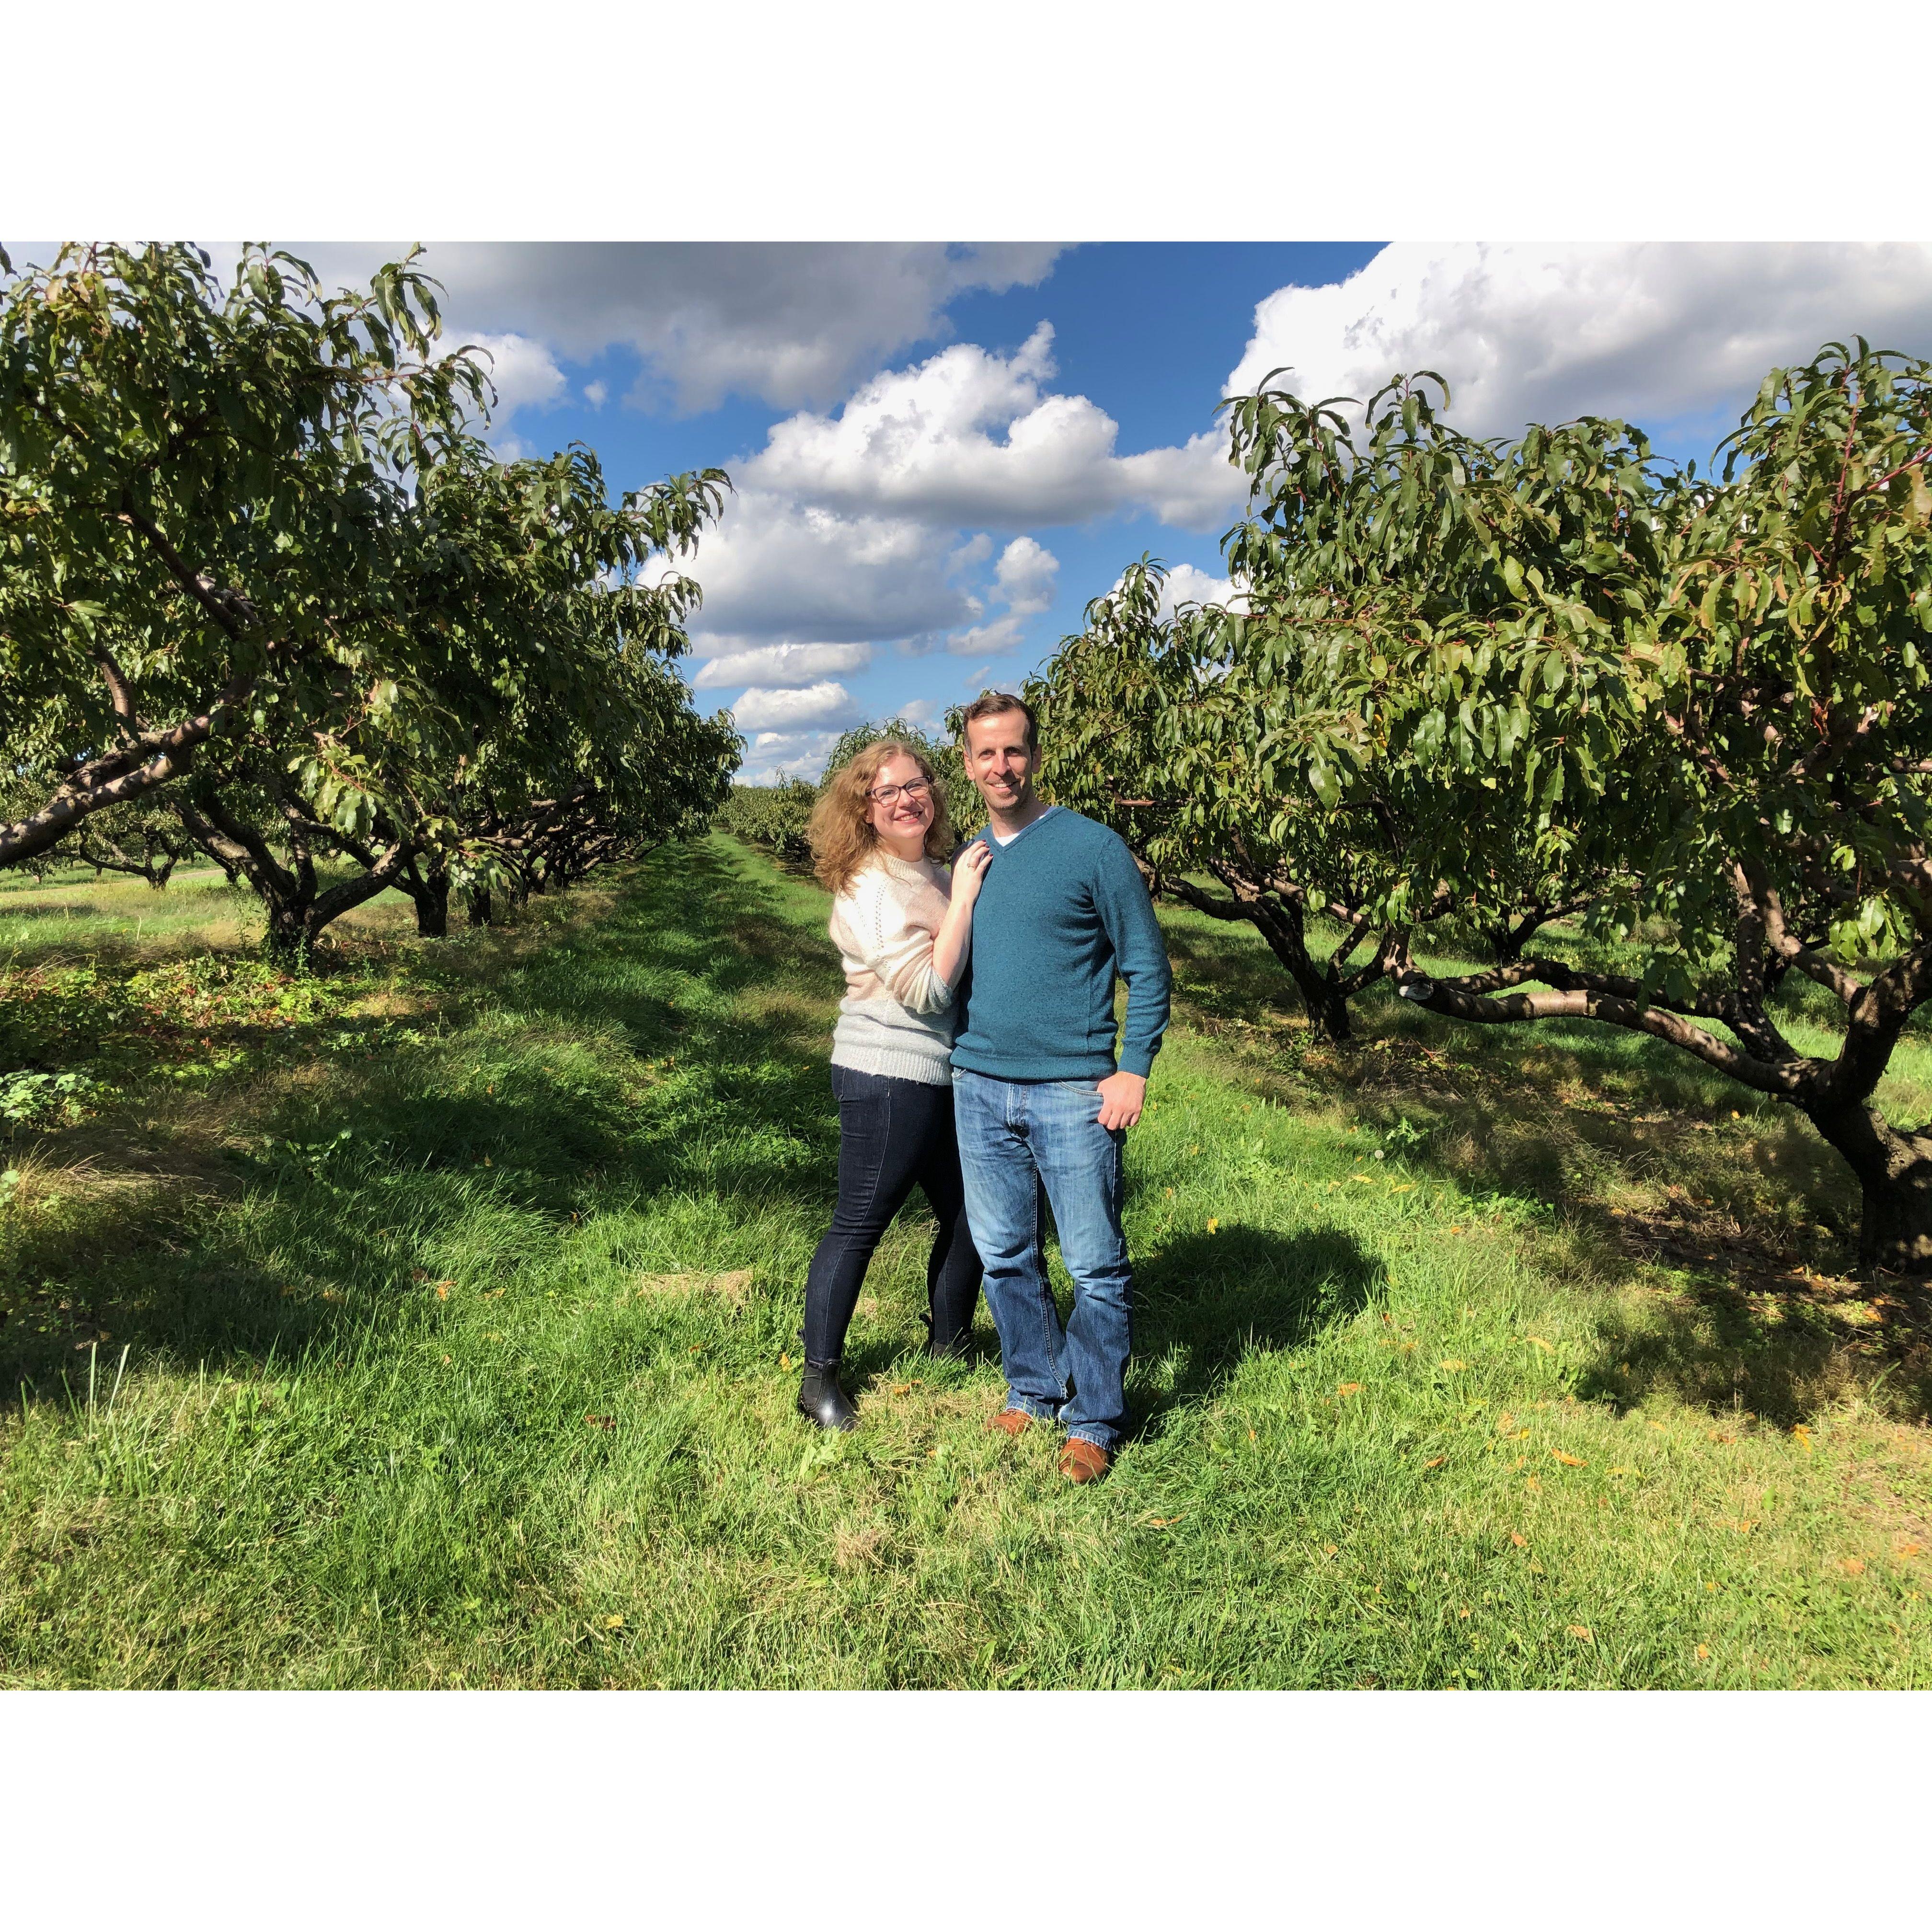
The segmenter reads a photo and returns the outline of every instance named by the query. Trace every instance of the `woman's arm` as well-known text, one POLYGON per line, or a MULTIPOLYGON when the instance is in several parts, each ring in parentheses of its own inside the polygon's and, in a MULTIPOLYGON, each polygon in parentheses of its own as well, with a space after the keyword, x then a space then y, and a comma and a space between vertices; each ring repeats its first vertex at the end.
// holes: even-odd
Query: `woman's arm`
POLYGON ((984 840, 976 840, 959 854, 952 868, 949 908, 934 936, 932 955, 933 970, 951 990, 957 988, 970 946, 973 910, 992 853, 984 840))

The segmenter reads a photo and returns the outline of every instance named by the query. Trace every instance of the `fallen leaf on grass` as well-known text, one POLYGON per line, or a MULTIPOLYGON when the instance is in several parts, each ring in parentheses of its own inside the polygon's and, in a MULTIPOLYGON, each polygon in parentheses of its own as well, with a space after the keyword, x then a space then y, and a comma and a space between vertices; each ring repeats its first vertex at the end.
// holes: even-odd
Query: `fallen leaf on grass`
POLYGON ((1210 1218, 1206 1225, 1206 1232, 1211 1234, 1217 1232, 1220 1223, 1217 1218, 1210 1218))
POLYGON ((1338 1394, 1348 1396, 1360 1391, 1363 1385, 1358 1382, 1348 1382, 1338 1385, 1338 1394))
POLYGON ((1813 1453, 1814 1447, 1810 1430, 1804 1425, 1798 1425, 1793 1429, 1792 1434, 1807 1454, 1813 1453))
POLYGON ((908 1382, 892 1385, 889 1393, 894 1396, 902 1396, 910 1392, 914 1384, 908 1382))
POLYGON ((788 1353, 782 1353, 779 1365, 782 1370, 788 1370, 794 1366, 788 1353))
POLYGON ((1710 1655, 1710 1652, 1708 1646, 1700 1644, 1696 1646, 1695 1654, 1699 1660, 1708 1660, 1710 1655))
POLYGON ((439 1300, 448 1300, 450 1292, 450 1288, 448 1283, 437 1283, 435 1292, 439 1300))
POLYGON ((1446 1454, 1438 1456, 1425 1462, 1424 1466, 1425 1469, 1432 1469, 1440 1466, 1445 1463, 1448 1459, 1446 1454))
POLYGON ((1391 1184, 1390 1191, 1398 1193, 1412 1190, 1416 1184, 1391 1184))
POLYGON ((1577 1468, 1587 1467, 1586 1460, 1574 1456, 1558 1450, 1552 1450, 1551 1453, 1554 1459, 1564 1466, 1577 1468))
POLYGON ((1552 1344, 1542 1337, 1534 1335, 1528 1335, 1525 1339, 1544 1352, 1554 1352, 1554 1348, 1552 1344))
POLYGON ((1512 1532, 1510 1534, 1510 1541, 1514 1546, 1520 1548, 1527 1546, 1528 1539, 1520 1532, 1512 1532))
POLYGON ((1323 1553, 1326 1556, 1332 1557, 1338 1553, 1337 1546, 1331 1543, 1322 1545, 1323 1553))
POLYGON ((1361 1184, 1375 1185, 1375 1178, 1372 1175, 1366 1174, 1354 1174, 1349 1178, 1361 1184))
POLYGON ((1866 1566, 1863 1559, 1856 1557, 1847 1557, 1839 1559, 1840 1567, 1850 1576, 1856 1576, 1863 1574, 1866 1566))
POLYGON ((1184 1519, 1181 1515, 1165 1517, 1151 1517, 1147 1520, 1148 1526, 1159 1528, 1171 1526, 1184 1519))
POLYGON ((602 1429, 608 1430, 615 1426, 616 1420, 614 1416, 587 1413, 584 1418, 586 1424, 602 1429))
POLYGON ((1533 1476, 1526 1478, 1526 1487, 1532 1491, 1540 1491, 1540 1479, 1533 1476))
POLYGON ((1901 1558, 1916 1556, 1921 1553, 1923 1546, 1917 1541, 1904 1541, 1894 1544, 1894 1555, 1901 1558))
POLYGON ((1567 1634, 1574 1638, 1585 1642, 1594 1642, 1593 1634, 1588 1628, 1576 1624, 1571 1624, 1566 1627, 1567 1634))
POLYGON ((604 1619, 604 1628, 608 1630, 614 1630, 622 1628, 625 1622, 624 1616, 620 1613, 611 1615, 604 1619))
POLYGON ((1460 1234, 1464 1231, 1461 1224, 1450 1225, 1447 1232, 1451 1234, 1460 1234))
POLYGON ((1466 1370, 1468 1365, 1465 1361, 1459 1358, 1448 1358, 1438 1362, 1438 1367, 1444 1370, 1453 1372, 1459 1372, 1466 1370))

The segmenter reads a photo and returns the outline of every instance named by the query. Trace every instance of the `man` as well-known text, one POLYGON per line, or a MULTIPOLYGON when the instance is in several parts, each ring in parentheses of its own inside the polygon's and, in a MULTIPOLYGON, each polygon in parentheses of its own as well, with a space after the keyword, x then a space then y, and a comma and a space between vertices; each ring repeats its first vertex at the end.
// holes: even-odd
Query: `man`
POLYGON ((982 1262, 986 1294, 1000 1337, 1008 1402, 988 1426, 1016 1436, 1038 1418, 1066 1430, 1060 1472, 1082 1484, 1105 1474, 1124 1424, 1124 1378, 1130 1346, 1130 1267, 1121 1228, 1125 1132, 1140 1118, 1148 1076, 1168 1018, 1171 974, 1147 890, 1126 845, 1112 830, 1038 797, 1033 787, 1040 760, 1034 715, 1018 698, 988 692, 965 709, 962 725, 965 767, 992 817, 985 838, 992 853, 976 908, 970 971, 956 1001, 960 1017, 951 1060, 967 1220, 982 1262), (1037 1199, 1043 1185, 1075 1292, 1072 1312, 1064 1328, 1046 1275, 1037 1199), (1113 1007, 1117 974, 1130 996, 1117 1070, 1113 1007))

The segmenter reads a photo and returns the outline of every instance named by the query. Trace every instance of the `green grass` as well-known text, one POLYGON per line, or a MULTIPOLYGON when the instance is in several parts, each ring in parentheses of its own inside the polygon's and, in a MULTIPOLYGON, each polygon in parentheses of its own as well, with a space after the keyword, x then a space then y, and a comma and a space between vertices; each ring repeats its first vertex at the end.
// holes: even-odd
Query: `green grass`
MULTIPOLYGON (((344 935, 340 970, 299 988, 248 964, 234 902, 128 884, 50 885, 0 950, 0 1018, 62 1065, 101 1070, 104 1099, 56 1131, 17 1138, 0 1227, 0 1348, 13 1400, 0 1419, 0 1685, 1912 1686, 1924 1682, 1932 1482, 1918 1305, 1846 1274, 1856 1202, 1804 1125, 1754 1111, 1653 1043, 1572 1028, 1474 1035, 1376 998, 1357 1048, 1313 1048, 1253 935, 1164 912, 1178 966, 1178 1017, 1131 1149, 1128 1230, 1138 1274, 1133 1436, 1103 1484, 1065 1485, 1045 1431, 1012 1443, 982 1429, 1002 1390, 984 1311, 976 1361, 935 1367, 916 1354, 926 1220, 907 1216, 880 1252, 849 1350, 862 1427, 821 1438, 792 1414, 802 1278, 832 1204, 837 1141, 824 1060, 838 982, 819 891, 722 838, 527 914, 511 931, 418 943, 401 908, 377 906, 344 935)), ((1918 1042, 1900 1055, 1900 1105, 1932 1087, 1918 1042)))

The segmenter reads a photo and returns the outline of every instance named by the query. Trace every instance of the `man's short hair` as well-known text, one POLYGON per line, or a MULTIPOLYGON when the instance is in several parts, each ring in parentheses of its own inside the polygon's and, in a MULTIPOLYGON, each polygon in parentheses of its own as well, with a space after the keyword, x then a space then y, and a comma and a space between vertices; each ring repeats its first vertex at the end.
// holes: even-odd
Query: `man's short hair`
POLYGON ((962 745, 967 742, 967 728, 974 720, 1018 711, 1025 718, 1028 746, 1030 752, 1036 752, 1039 747, 1037 719, 1031 707, 1021 698, 1008 692, 986 691, 964 708, 961 716, 960 737, 962 745))

